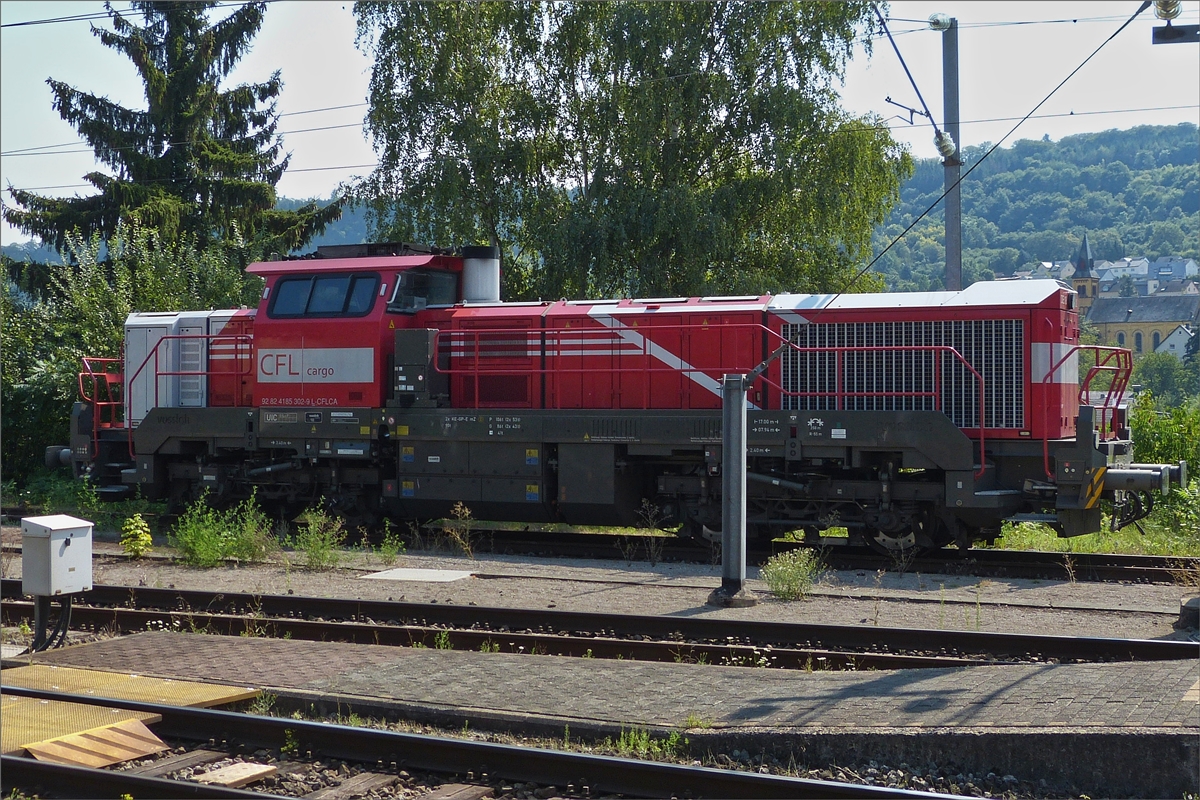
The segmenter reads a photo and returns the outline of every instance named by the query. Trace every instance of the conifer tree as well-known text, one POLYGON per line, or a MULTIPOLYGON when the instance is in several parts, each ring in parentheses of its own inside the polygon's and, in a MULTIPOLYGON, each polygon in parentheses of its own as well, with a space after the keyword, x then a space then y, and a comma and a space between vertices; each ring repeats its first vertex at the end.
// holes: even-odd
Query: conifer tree
POLYGON ((113 29, 92 28, 103 44, 128 56, 138 71, 145 88, 146 110, 134 110, 50 78, 54 109, 75 128, 113 174, 96 171, 84 176, 100 193, 84 197, 52 198, 9 187, 15 206, 3 209, 8 223, 62 250, 69 232, 110 239, 123 219, 157 230, 167 241, 186 236, 200 246, 241 238, 271 252, 285 252, 302 246, 340 215, 340 202, 319 207, 314 202, 294 211, 275 210, 275 186, 286 169, 290 157, 282 152, 275 102, 283 86, 278 70, 263 83, 243 84, 222 90, 220 84, 248 49, 263 22, 266 3, 249 3, 212 25, 205 14, 216 2, 132 2, 144 24, 139 26, 105 3, 113 29))

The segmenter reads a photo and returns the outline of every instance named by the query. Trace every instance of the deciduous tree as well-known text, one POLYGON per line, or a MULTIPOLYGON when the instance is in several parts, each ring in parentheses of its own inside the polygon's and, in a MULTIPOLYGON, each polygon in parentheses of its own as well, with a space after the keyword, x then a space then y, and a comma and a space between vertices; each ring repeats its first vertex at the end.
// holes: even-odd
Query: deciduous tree
POLYGON ((869 250, 870 229, 884 217, 909 167, 908 156, 873 119, 854 119, 839 109, 834 87, 857 35, 873 23, 866 3, 722 3, 404 4, 357 2, 360 45, 375 49, 368 126, 380 156, 380 167, 356 186, 355 197, 371 207, 378 232, 396 238, 436 238, 440 244, 486 240, 504 247, 509 295, 640 295, 841 288, 869 250))

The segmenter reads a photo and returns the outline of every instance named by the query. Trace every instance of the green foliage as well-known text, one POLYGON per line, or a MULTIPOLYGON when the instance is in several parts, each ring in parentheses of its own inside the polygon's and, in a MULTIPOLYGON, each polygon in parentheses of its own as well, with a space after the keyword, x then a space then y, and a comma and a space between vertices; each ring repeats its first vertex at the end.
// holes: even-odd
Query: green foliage
MULTIPOLYGON (((360 46, 375 53, 367 123, 381 166, 352 189, 353 200, 367 206, 380 238, 448 243, 487 241, 503 248, 506 297, 646 296, 844 288, 855 265, 868 254, 872 226, 882 221, 911 167, 909 157, 875 119, 852 119, 838 107, 832 83, 841 76, 855 40, 874 27, 868 3, 642 3, 484 4, 363 2, 355 4, 360 46)), ((868 278, 856 290, 877 286, 868 278)))
POLYGON ((647 730, 635 727, 629 730, 622 729, 616 741, 606 738, 601 747, 614 750, 621 756, 648 759, 670 760, 679 758, 687 752, 689 740, 677 731, 673 731, 665 738, 655 738, 647 730))
POLYGON ((43 455, 46 446, 69 443, 69 410, 78 392, 77 376, 83 356, 116 357, 121 353, 124 320, 131 311, 195 310, 257 304, 263 281, 242 271, 252 252, 238 242, 201 248, 191 239, 174 242, 143 226, 121 224, 107 247, 108 262, 100 260, 104 245, 98 235, 86 240, 70 233, 64 241, 70 264, 56 267, 45 286, 4 282, 0 287, 0 308, 4 321, 0 336, 0 446, 6 476, 22 486, 44 472, 43 455))
POLYGON ((149 526, 139 512, 128 518, 122 527, 122 533, 120 544, 124 553, 133 558, 139 558, 150 552, 152 545, 152 538, 149 526))
POLYGON ((299 526, 292 540, 293 547, 303 552, 305 559, 305 568, 312 571, 328 571, 338 566, 342 557, 341 547, 347 536, 342 518, 332 514, 319 507, 306 509, 296 520, 299 526))
POLYGON ((441 527, 442 533, 451 546, 458 550, 468 557, 473 557, 472 542, 472 532, 473 520, 471 510, 460 501, 456 501, 451 510, 450 518, 442 520, 441 527))
POLYGON ((227 559, 234 559, 255 562, 264 560, 273 546, 270 521, 258 506, 256 499, 253 495, 233 508, 223 511, 211 508, 206 495, 189 506, 168 535, 168 543, 178 549, 182 561, 192 566, 209 568, 217 566, 227 559))
MULTIPOLYGON (((1068 136, 1057 142, 1024 140, 996 151, 962 183, 964 284, 1012 273, 1042 261, 1072 260, 1086 231, 1096 259, 1115 260, 1127 255, 1200 257, 1200 167, 1196 150, 1197 125, 1185 123, 1173 126, 1147 126, 1068 136)), ((940 207, 925 218, 875 265, 893 290, 933 290, 942 289, 944 215, 940 207)), ((875 231, 875 250, 881 249, 942 194, 944 169, 937 159, 919 160, 912 178, 902 188, 900 201, 885 224, 875 231)), ((967 166, 976 163, 990 145, 963 148, 967 166)))
POLYGON ((1200 498, 1197 494, 1200 485, 1194 482, 1185 503, 1158 504, 1152 515, 1140 523, 1142 530, 1132 524, 1116 531, 1109 530, 1107 525, 1099 532, 1076 537, 1062 538, 1050 527, 1034 523, 1005 524, 994 546, 999 549, 1020 550, 1034 550, 1069 553, 1115 553, 1169 556, 1200 556, 1200 527, 1178 528, 1174 520, 1180 509, 1194 518, 1200 509, 1200 498))
POLYGON ((1151 393, 1159 406, 1167 408, 1176 408, 1185 404, 1190 396, 1200 393, 1200 377, 1193 365, 1185 364, 1172 353, 1149 353, 1138 358, 1135 364, 1132 379, 1133 384, 1142 386, 1143 390, 1151 393))
POLYGON ((796 600, 805 598, 810 592, 816 580, 825 568, 816 552, 807 548, 800 548, 772 556, 761 569, 761 576, 776 597, 785 600, 796 600))
POLYGON ((232 241, 243 235, 262 243, 268 251, 288 252, 312 237, 339 214, 339 202, 319 209, 314 202, 295 211, 275 210, 275 186, 287 167, 274 103, 284 85, 277 71, 264 83, 242 84, 221 92, 219 87, 251 45, 262 24, 266 3, 247 3, 212 25, 206 15, 216 2, 169 3, 137 1, 132 8, 146 23, 140 28, 112 6, 106 7, 113 29, 91 28, 102 44, 130 58, 145 86, 146 110, 133 110, 49 78, 54 107, 95 151, 97 158, 117 174, 89 173, 83 177, 100 192, 89 197, 55 198, 9 188, 16 205, 4 207, 3 216, 10 224, 63 250, 72 231, 110 239, 122 221, 136 221, 172 239, 190 235, 203 246, 212 241, 232 241))
POLYGON ((395 563, 399 555, 406 553, 406 546, 398 530, 390 519, 384 519, 384 534, 378 550, 384 563, 390 565, 395 563))
POLYGON ((1174 463, 1185 459, 1193 469, 1200 466, 1200 400, 1194 399, 1187 403, 1163 409, 1151 393, 1141 393, 1129 409, 1129 419, 1134 445, 1135 460, 1142 463, 1174 463))

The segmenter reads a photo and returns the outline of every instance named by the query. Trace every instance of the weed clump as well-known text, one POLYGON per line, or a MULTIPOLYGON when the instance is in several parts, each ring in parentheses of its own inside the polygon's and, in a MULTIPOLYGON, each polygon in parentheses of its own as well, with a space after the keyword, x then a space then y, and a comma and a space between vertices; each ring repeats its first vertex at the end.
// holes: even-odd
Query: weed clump
POLYGON ((378 551, 384 563, 391 565, 395 563, 399 556, 406 552, 406 546, 399 532, 390 519, 384 519, 384 534, 378 551))
POLYGON ((122 527, 122 535, 119 543, 124 553, 133 558, 139 558, 150 552, 152 544, 152 539, 149 526, 140 513, 136 513, 125 521, 122 527))
POLYGON ((334 569, 340 564, 342 557, 342 546, 347 536, 343 519, 317 507, 306 510, 296 520, 299 525, 297 532, 292 539, 292 547, 304 553, 304 567, 311 571, 326 571, 334 569))
POLYGON ((227 559, 255 562, 265 560, 273 545, 270 521, 258 506, 254 493, 250 497, 227 511, 219 511, 208 505, 206 497, 202 497, 191 505, 180 518, 168 537, 168 543, 178 549, 181 561, 192 566, 208 568, 217 566, 227 559))
POLYGON ((818 555, 810 549, 801 548, 772 556, 761 569, 761 577, 767 584, 772 594, 781 600, 798 600, 807 597, 820 574, 824 571, 824 567, 818 555))
POLYGON ((444 519, 441 526, 443 534, 449 544, 469 558, 473 558, 472 528, 474 522, 471 511, 467 506, 458 500, 452 508, 450 518, 444 519))

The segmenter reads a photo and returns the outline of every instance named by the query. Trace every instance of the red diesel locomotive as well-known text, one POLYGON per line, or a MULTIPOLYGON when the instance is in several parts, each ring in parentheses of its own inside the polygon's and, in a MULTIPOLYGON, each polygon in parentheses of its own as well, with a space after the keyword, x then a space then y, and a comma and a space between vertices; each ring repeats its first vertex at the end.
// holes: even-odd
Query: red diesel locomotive
POLYGON ((1113 503, 1115 525, 1126 524, 1150 512, 1154 493, 1185 479, 1186 465, 1135 465, 1119 397, 1130 375, 1128 350, 1079 345, 1075 293, 1054 280, 979 282, 960 292, 669 298, 524 303, 499 301, 499 252, 480 246, 453 253, 400 244, 321 248, 314 258, 251 264, 266 285, 257 309, 129 315, 123 359, 86 359, 72 418, 72 446, 49 451, 48 461, 69 461, 111 498, 135 491, 179 506, 203 495, 223 504, 256 494, 288 511, 322 501, 354 520, 436 518, 460 500, 480 519, 636 525, 647 501, 664 525, 680 524, 685 533, 710 536, 720 526, 721 380, 725 373, 747 373, 782 345, 784 351, 751 388, 747 435, 748 525, 752 537, 846 526, 853 537, 890 551, 993 539, 1006 519, 1044 520, 1068 536, 1100 530, 1102 498, 1113 503), (1109 373, 1106 391, 1088 393, 1093 376, 1109 373), (1079 353, 1091 352, 1082 384, 1079 353))

